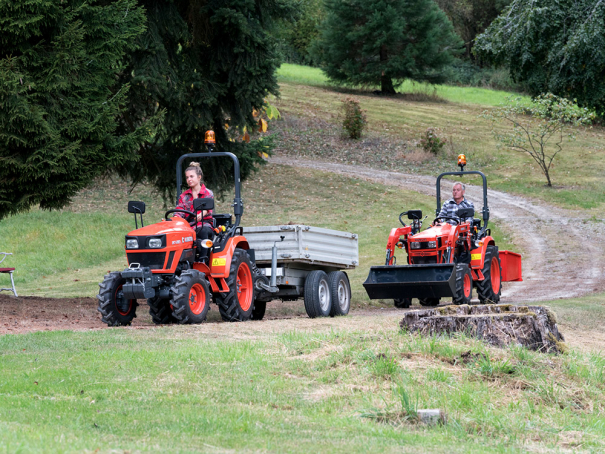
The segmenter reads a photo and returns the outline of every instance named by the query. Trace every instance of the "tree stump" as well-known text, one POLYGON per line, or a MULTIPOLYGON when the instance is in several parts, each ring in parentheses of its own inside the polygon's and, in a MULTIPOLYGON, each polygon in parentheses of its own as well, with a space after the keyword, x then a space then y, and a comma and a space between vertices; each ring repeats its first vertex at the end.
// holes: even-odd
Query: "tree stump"
POLYGON ((453 305, 431 309, 408 311, 400 323, 400 328, 426 335, 433 335, 450 334, 456 332, 463 332, 495 346, 502 347, 509 345, 521 345, 531 349, 543 352, 564 352, 566 348, 562 334, 558 332, 556 316, 547 306, 519 306, 504 304, 498 305, 453 305))

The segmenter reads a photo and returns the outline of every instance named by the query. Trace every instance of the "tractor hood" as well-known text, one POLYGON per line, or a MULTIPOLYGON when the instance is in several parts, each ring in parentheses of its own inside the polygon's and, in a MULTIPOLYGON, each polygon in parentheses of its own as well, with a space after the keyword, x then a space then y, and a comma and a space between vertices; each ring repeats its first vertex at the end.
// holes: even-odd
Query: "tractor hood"
POLYGON ((427 241, 436 239, 436 237, 445 236, 449 235, 451 231, 455 227, 447 223, 445 223, 439 226, 434 226, 415 235, 409 237, 415 241, 419 241, 426 240, 427 241))
POLYGON ((166 220, 137 229, 129 232, 127 236, 144 236, 168 234, 190 234, 194 231, 192 227, 190 227, 189 223, 181 218, 176 216, 170 220, 166 220))

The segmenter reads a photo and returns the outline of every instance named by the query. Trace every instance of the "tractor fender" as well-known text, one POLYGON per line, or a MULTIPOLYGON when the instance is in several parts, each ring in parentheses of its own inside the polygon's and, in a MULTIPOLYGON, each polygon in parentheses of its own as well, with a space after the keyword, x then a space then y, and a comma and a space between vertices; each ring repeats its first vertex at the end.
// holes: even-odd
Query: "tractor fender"
POLYGON ((480 271, 483 269, 486 250, 488 245, 495 246, 495 241, 491 236, 487 236, 479 242, 479 247, 471 250, 471 269, 480 271))
POLYGON ((250 249, 248 242, 244 236, 235 236, 228 239, 222 251, 214 253, 213 252, 210 258, 210 273, 212 278, 219 279, 228 277, 234 252, 237 247, 246 250, 250 249))

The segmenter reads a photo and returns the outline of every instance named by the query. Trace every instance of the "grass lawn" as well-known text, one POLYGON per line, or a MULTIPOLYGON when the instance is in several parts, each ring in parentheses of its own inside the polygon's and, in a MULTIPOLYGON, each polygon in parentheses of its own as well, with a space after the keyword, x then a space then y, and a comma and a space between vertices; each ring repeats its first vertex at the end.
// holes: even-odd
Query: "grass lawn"
MULTIPOLYGON (((124 236, 135 227, 133 216, 126 212, 127 201, 140 199, 147 203, 147 212, 144 217, 146 223, 157 222, 164 214, 162 201, 145 187, 140 187, 132 194, 127 194, 125 183, 103 181, 78 195, 68 210, 50 212, 35 210, 2 220, 1 241, 2 246, 16 255, 7 259, 16 268, 15 281, 19 294, 27 295, 60 297, 95 296, 105 272, 125 269, 124 236)), ((243 185, 243 197, 245 201, 244 225, 252 226, 297 223, 359 233, 360 266, 349 273, 352 286, 352 302, 354 307, 371 303, 362 286, 370 266, 384 263, 384 252, 390 229, 399 225, 398 217, 400 212, 412 208, 420 209, 432 219, 435 207, 433 198, 410 191, 403 191, 366 181, 328 173, 277 165, 266 165, 243 185)), ((491 224, 492 232, 502 249, 515 249, 511 239, 495 224, 491 224)), ((217 203, 217 212, 230 212, 232 199, 228 197, 217 203)))
MULTIPOLYGON (((480 116, 486 109, 503 101, 499 99, 490 104, 474 100, 472 93, 480 89, 455 87, 461 94, 460 99, 443 97, 448 102, 438 102, 403 96, 393 98, 374 95, 367 91, 348 91, 357 97, 368 118, 368 132, 360 142, 342 139, 340 109, 342 101, 348 94, 329 86, 310 86, 304 80, 280 77, 281 98, 274 101, 284 119, 271 125, 281 136, 280 153, 309 158, 368 165, 375 167, 434 175, 444 170, 452 170, 457 153, 466 153, 469 164, 467 170, 482 170, 487 176, 491 188, 536 198, 561 206, 591 210, 597 218, 601 218, 605 199, 605 129, 599 126, 588 129, 578 129, 576 142, 565 143, 564 149, 555 160, 551 174, 554 188, 545 186, 545 180, 537 166, 528 155, 504 149, 498 149, 490 131, 490 123, 480 116), (418 146, 421 136, 429 128, 435 128, 438 135, 449 141, 440 156, 434 157, 423 152, 418 146)), ((295 75, 299 71, 304 77, 315 72, 313 68, 291 66, 285 67, 295 75)), ((492 95, 493 90, 482 90, 492 95)))
POLYGON ((133 451, 215 452, 219 451, 312 452, 496 452, 578 450, 597 452, 605 450, 605 359, 601 354, 573 352, 560 356, 540 354, 520 348, 496 349, 467 338, 423 338, 398 331, 398 317, 375 315, 316 320, 304 319, 165 327, 147 330, 124 328, 90 332, 41 332, 33 334, 0 336, 0 452, 133 451), (414 421, 415 410, 438 407, 448 413, 446 426, 427 427, 414 421))

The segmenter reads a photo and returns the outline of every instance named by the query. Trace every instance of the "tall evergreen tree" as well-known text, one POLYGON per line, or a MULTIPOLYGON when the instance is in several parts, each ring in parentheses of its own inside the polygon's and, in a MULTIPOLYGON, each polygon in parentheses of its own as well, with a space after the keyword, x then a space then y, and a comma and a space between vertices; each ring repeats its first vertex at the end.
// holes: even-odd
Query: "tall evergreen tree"
POLYGON ((52 1, 24 0, 20 1, 0 1, 0 219, 38 204, 43 208, 59 208, 68 203, 70 198, 99 174, 125 160, 136 159, 136 149, 150 134, 149 118, 125 133, 118 133, 118 117, 123 108, 129 85, 116 82, 116 74, 123 66, 124 55, 133 47, 134 39, 144 31, 144 13, 134 0, 118 0, 107 2, 76 0, 52 1))
POLYGON ((314 47, 317 57, 322 63, 321 67, 331 80, 355 86, 380 84, 383 93, 395 93, 395 87, 406 79, 421 81, 438 82, 444 80, 440 70, 452 60, 453 56, 461 50, 462 42, 454 32, 450 21, 433 0, 326 0, 326 19, 323 23, 321 35, 314 47))
MULTIPOLYGON (((148 29, 138 40, 139 47, 130 57, 127 71, 123 72, 122 83, 130 83, 132 92, 123 124, 126 132, 135 129, 150 116, 163 109, 166 113, 161 132, 138 150, 140 160, 120 166, 120 171, 137 181, 150 180, 166 197, 174 192, 175 179, 174 168, 179 156, 185 153, 204 151, 204 132, 212 127, 217 135, 217 150, 233 152, 240 158, 243 179, 249 174, 255 163, 262 161, 258 152, 267 142, 254 141, 248 144, 239 139, 244 127, 254 128, 253 110, 262 108, 269 93, 277 94, 278 89, 275 71, 279 64, 275 42, 268 32, 273 20, 291 14, 287 2, 280 0, 196 0, 181 1, 159 0, 141 0, 147 12, 148 29)), ((230 160, 204 160, 202 164, 206 183, 214 189, 223 188, 232 183, 232 164, 230 160)))

